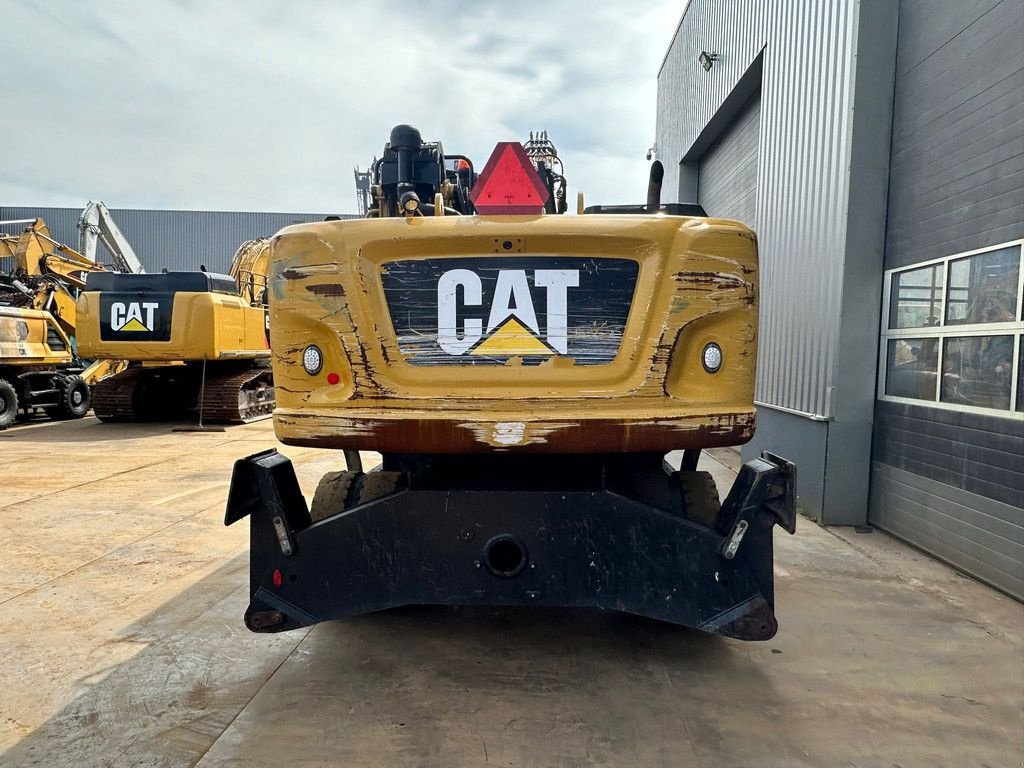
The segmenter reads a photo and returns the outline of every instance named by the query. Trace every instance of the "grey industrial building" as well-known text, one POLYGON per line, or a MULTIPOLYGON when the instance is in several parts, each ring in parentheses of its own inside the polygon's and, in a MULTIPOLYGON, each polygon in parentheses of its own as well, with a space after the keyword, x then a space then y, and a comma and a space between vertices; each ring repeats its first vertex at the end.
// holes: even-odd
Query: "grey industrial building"
POLYGON ((801 505, 806 513, 825 524, 874 524, 1021 599, 1024 595, 1024 350, 1022 242, 1024 235, 1024 8, 1019 0, 859 0, 690 0, 658 75, 656 154, 666 167, 666 186, 685 202, 701 202, 711 215, 740 219, 757 230, 761 256, 761 335, 757 392, 759 429, 745 456, 769 448, 798 462, 801 505))
MULTIPOLYGON (((147 271, 174 270, 198 270, 201 264, 211 271, 226 273, 237 247, 246 240, 272 235, 289 224, 324 220, 326 213, 289 213, 153 210, 112 208, 111 212, 117 224, 141 259, 147 271)), ((74 248, 79 241, 78 224, 82 209, 45 207, 0 207, 0 222, 40 218, 45 220, 53 238, 74 248)), ((10 225, 0 228, 6 233, 16 233, 22 225, 10 225)), ((11 268, 0 261, 0 274, 11 268)))

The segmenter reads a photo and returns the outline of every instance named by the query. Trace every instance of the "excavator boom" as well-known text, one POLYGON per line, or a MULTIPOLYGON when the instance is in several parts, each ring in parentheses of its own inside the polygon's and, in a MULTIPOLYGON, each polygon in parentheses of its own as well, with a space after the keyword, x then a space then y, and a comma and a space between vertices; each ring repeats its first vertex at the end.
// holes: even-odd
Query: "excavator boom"
POLYGON ((96 262, 97 245, 100 241, 111 255, 120 272, 138 274, 145 272, 143 265, 129 242, 117 225, 105 203, 90 201, 82 213, 78 222, 80 251, 89 259, 96 262))

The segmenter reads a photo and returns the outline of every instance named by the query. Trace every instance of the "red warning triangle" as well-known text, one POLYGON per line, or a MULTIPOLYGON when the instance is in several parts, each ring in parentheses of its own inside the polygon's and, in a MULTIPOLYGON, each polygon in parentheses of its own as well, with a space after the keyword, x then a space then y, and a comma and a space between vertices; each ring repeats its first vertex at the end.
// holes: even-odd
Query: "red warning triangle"
POLYGON ((542 212, 549 194, 522 145, 517 142, 499 142, 469 194, 478 214, 538 214, 542 212))

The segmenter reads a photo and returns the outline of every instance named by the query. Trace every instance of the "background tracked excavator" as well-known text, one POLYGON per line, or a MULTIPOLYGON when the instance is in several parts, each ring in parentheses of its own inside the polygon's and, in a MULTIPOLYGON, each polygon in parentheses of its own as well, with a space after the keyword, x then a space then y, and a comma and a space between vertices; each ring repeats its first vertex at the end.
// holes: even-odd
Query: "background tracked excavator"
POLYGON ((323 477, 308 508, 290 461, 273 449, 238 460, 234 469, 224 522, 250 518, 250 603, 244 619, 252 631, 273 632, 407 604, 582 606, 629 612, 741 639, 764 640, 776 633, 772 564, 773 526, 795 531, 795 467, 768 452, 744 465, 722 501, 709 474, 696 469, 701 449, 742 444, 753 436, 758 284, 756 236, 740 223, 708 218, 698 206, 660 203, 661 165, 653 164, 647 204, 581 208, 578 216, 563 216, 565 183, 553 144, 542 133, 525 144, 501 142, 479 175, 467 157, 448 155, 409 126, 397 126, 381 158, 372 164, 368 218, 290 226, 273 237, 269 286, 274 376, 279 390, 274 429, 282 443, 344 450, 347 467, 323 477), (361 472, 358 450, 381 452, 382 464, 375 471, 361 472), (665 463, 667 451, 684 451, 679 470, 665 463))
POLYGON ((244 242, 234 256, 229 276, 204 271, 130 275, 91 274, 78 302, 79 344, 82 354, 99 359, 128 359, 128 368, 99 382, 93 389, 93 411, 103 421, 148 421, 180 418, 198 407, 201 420, 242 424, 269 415, 275 402, 270 365, 266 297, 266 278, 269 242, 263 239, 244 242))
MULTIPOLYGON (((44 220, 36 219, 0 222, 4 226, 27 226, 17 235, 0 234, 0 257, 11 257, 15 266, 9 274, 0 276, 0 428, 11 425, 19 411, 27 413, 41 407, 51 418, 75 418, 84 416, 90 407, 90 385, 124 367, 121 361, 109 360, 90 362, 83 361, 76 348, 77 313, 76 304, 78 292, 85 286, 86 274, 107 272, 95 259, 95 243, 90 257, 52 239, 44 220)), ((116 267, 126 270, 141 270, 141 265, 127 241, 110 248, 116 267)))

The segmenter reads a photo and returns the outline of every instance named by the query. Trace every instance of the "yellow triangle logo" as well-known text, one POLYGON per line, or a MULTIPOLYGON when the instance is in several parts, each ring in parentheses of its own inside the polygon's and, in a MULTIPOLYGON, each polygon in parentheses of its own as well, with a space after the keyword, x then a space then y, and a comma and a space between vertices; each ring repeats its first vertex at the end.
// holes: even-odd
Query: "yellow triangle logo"
POLYGON ((550 355, 555 354, 550 348, 537 338, 514 317, 511 316, 502 324, 487 338, 471 350, 470 354, 497 357, 521 355, 550 355))
POLYGON ((118 331, 133 331, 137 332, 140 331, 147 332, 151 330, 145 326, 137 319, 134 318, 125 323, 118 331))

